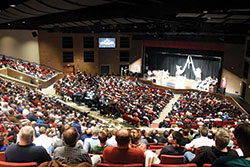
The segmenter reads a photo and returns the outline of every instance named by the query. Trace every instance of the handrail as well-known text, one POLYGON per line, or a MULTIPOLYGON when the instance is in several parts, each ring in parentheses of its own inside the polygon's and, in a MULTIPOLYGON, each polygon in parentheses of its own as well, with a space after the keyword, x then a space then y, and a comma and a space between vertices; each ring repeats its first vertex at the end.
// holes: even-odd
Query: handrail
POLYGON ((31 83, 16 79, 17 78, 9 77, 8 75, 0 74, 0 78, 4 78, 8 80, 11 80, 12 82, 16 82, 24 84, 30 87, 38 88, 38 86, 34 84, 31 84, 31 83))
POLYGON ((39 78, 33 77, 35 76, 29 75, 27 74, 14 69, 7 67, 3 67, 5 68, 0 68, 1 69, 5 69, 12 70, 21 74, 27 76, 31 78, 39 81, 46 82, 52 79, 58 75, 58 73, 53 76, 53 77, 46 79, 43 80, 39 78))

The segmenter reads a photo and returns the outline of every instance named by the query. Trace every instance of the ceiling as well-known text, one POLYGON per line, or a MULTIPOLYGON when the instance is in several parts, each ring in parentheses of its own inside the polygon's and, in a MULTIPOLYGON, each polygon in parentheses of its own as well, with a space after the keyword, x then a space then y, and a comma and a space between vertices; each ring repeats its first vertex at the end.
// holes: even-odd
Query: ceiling
POLYGON ((2 0, 0 3, 0 29, 26 29, 39 30, 44 29, 53 32, 91 33, 121 33, 144 34, 154 34, 161 35, 167 33, 209 33, 232 34, 247 34, 250 27, 250 3, 246 1, 245 3, 237 3, 234 1, 228 1, 223 4, 223 1, 205 0, 207 1, 197 0, 111 0, 2 0))

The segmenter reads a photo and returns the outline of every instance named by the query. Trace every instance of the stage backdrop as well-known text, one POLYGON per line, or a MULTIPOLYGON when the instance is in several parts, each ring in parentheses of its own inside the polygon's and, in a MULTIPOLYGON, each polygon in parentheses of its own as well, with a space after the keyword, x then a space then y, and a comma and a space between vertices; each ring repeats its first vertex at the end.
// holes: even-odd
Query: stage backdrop
MULTIPOLYGON (((223 54, 223 52, 218 51, 214 51, 194 50, 175 49, 161 48, 157 48, 147 47, 145 50, 145 58, 144 56, 145 62, 144 71, 151 70, 168 70, 171 76, 175 76, 176 70, 176 65, 180 65, 182 70, 188 58, 188 56, 191 56, 193 61, 194 67, 197 68, 199 67, 201 70, 201 78, 202 80, 209 76, 219 78, 221 71, 221 65, 223 54)), ((191 64, 186 67, 186 68, 182 76, 186 76, 187 79, 195 79, 195 76, 193 72, 192 66, 191 64)))

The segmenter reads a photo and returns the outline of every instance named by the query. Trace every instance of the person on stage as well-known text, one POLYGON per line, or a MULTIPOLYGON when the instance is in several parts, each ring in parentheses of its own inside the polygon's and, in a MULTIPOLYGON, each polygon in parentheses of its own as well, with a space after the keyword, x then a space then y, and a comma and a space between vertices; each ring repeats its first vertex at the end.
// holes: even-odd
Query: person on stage
POLYGON ((226 88, 227 84, 226 77, 223 77, 221 81, 221 94, 223 94, 224 96, 226 88))

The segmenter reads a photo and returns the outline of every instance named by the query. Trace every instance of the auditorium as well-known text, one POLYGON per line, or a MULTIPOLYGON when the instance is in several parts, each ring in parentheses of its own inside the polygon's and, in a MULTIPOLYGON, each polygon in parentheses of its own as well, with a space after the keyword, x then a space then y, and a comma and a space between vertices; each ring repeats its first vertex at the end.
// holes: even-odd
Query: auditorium
POLYGON ((221 2, 193 0, 189 1, 177 0, 173 1, 155 0, 49 0, 9 0, 0 2, 0 167, 109 167, 225 167, 239 167, 250 166, 250 73, 249 69, 250 57, 250 3, 221 2))

